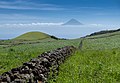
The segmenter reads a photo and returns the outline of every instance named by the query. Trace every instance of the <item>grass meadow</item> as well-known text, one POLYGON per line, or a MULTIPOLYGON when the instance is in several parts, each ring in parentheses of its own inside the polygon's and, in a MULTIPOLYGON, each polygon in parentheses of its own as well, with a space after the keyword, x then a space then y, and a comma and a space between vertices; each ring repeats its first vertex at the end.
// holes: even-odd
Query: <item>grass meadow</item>
MULTIPOLYGON (((36 42, 34 41, 29 41, 28 42, 33 43, 31 44, 26 44, 26 41, 22 42, 24 41, 21 42, 24 43, 24 44, 17 45, 20 43, 20 41, 13 42, 13 39, 11 42, 10 40, 6 41, 5 42, 4 44, 7 43, 7 45, 5 45, 0 46, 0 74, 2 74, 4 72, 8 71, 13 68, 22 65, 22 63, 29 61, 31 59, 36 57, 42 53, 48 51, 54 50, 54 49, 70 45, 73 45, 77 47, 79 44, 80 39, 70 40, 60 40, 46 39, 48 40, 44 39, 46 40, 40 40, 36 42)), ((1 43, 3 44, 3 42, 1 43)))
POLYGON ((100 35, 93 37, 86 38, 83 40, 83 44, 82 49, 80 49, 74 54, 66 60, 64 64, 61 65, 59 70, 59 74, 56 78, 49 80, 49 83, 120 83, 120 49, 120 34, 115 35, 113 36, 109 36, 112 34, 108 34, 104 35, 100 35))
POLYGON ((48 79, 49 83, 119 83, 120 81, 120 37, 120 32, 111 33, 99 35, 83 38, 68 40, 57 40, 49 38, 48 39, 32 41, 22 41, 14 40, 0 41, 0 74, 2 74, 4 72, 8 71, 13 68, 22 65, 22 63, 29 61, 31 59, 36 57, 42 53, 46 51, 50 51, 61 47, 68 46, 72 45, 78 48, 81 40, 83 41, 82 48, 77 50, 77 51, 62 64, 60 65, 59 72, 58 76, 52 79, 48 79))

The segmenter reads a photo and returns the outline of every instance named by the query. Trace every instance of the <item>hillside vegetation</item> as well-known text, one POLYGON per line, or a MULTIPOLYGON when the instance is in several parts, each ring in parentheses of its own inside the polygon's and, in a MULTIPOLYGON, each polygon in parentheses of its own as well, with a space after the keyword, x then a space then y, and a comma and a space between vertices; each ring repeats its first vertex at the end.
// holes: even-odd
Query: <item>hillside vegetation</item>
MULTIPOLYGON (((53 37, 49 38, 51 37, 39 40, 21 40, 14 39, 10 40, 1 40, 0 43, 0 50, 1 48, 0 53, 0 74, 2 74, 4 72, 8 71, 13 68, 18 67, 21 65, 22 65, 22 63, 29 61, 31 59, 36 57, 42 53, 48 51, 54 50, 54 49, 66 46, 68 46, 72 45, 77 46, 79 45, 79 41, 81 41, 79 39, 69 40, 58 40, 52 36, 53 37)), ((32 37, 35 37, 33 36, 29 33, 31 36, 32 39, 33 39, 32 37)), ((21 37, 25 38, 24 35, 21 37)), ((41 38, 40 36, 39 38, 41 38)))
POLYGON ((60 66, 59 75, 55 78, 49 81, 51 83, 119 83, 120 81, 120 59, 120 32, 113 32, 115 33, 110 33, 98 35, 91 36, 83 39, 83 42, 82 49, 80 49, 71 57, 65 61, 65 63, 60 66))
POLYGON ((96 32, 95 32, 91 34, 86 36, 87 37, 99 35, 106 34, 110 33, 111 34, 115 32, 119 32, 120 30, 120 29, 116 29, 118 30, 107 30, 96 32))

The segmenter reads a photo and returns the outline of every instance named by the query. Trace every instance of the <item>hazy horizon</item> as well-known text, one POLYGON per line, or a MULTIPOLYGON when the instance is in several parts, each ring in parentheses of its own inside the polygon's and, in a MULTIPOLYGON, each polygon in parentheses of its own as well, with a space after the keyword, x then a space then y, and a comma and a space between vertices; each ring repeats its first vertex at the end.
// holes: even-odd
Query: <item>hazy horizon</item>
POLYGON ((94 32, 97 32, 103 30, 111 30, 118 29, 120 28, 118 24, 117 26, 115 25, 97 25, 93 24, 85 25, 69 25, 65 26, 59 25, 45 25, 35 24, 37 25, 33 24, 34 25, 28 24, 12 24, 8 25, 10 24, 4 25, 4 24, 0 26, 1 31, 0 29, 1 36, 0 34, 0 39, 11 39, 23 34, 28 32, 37 31, 46 33, 50 35, 53 35, 57 37, 62 38, 73 39, 82 37, 90 34, 94 32), (4 28, 5 26, 5 30, 4 28), (10 26, 11 25, 13 26, 10 26))

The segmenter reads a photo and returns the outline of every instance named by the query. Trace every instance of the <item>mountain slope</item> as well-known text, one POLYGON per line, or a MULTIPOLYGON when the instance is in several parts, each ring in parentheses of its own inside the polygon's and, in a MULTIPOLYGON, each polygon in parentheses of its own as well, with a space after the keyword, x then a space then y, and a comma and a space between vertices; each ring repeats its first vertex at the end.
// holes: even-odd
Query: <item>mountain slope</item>
POLYGON ((24 34, 23 34, 15 38, 15 40, 39 40, 43 39, 50 38, 50 35, 40 32, 29 32, 24 34))
POLYGON ((118 30, 107 30, 96 32, 95 32, 91 34, 86 36, 87 37, 95 36, 102 35, 106 34, 104 35, 109 34, 114 34, 115 32, 119 32, 120 30, 120 29, 116 29, 118 30))
POLYGON ((96 38, 105 38, 115 36, 120 36, 120 29, 116 29, 118 30, 112 30, 104 31, 96 32, 86 36, 86 38, 94 39, 93 38, 95 39, 96 38))

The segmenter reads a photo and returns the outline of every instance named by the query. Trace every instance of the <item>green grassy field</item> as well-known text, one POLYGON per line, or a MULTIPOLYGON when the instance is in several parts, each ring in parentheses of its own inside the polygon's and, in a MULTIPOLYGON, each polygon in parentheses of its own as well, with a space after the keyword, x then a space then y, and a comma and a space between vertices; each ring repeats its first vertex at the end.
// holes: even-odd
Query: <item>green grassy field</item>
POLYGON ((54 49, 70 45, 78 46, 79 44, 80 39, 68 40, 57 40, 50 38, 45 38, 47 39, 40 40, 36 40, 32 41, 34 40, 30 41, 12 40, 1 41, 0 43, 4 44, 5 45, 1 45, 0 48, 1 49, 0 52, 0 74, 2 74, 4 72, 8 71, 13 68, 22 65, 22 63, 29 61, 31 59, 36 57, 42 53, 47 51, 54 50, 54 49))
POLYGON ((87 37, 83 39, 83 38, 68 40, 58 40, 51 38, 47 38, 40 40, 27 40, 29 41, 23 40, 14 40, 0 41, 0 74, 1 74, 6 71, 8 71, 13 68, 22 65, 23 62, 27 62, 28 61, 32 58, 36 57, 43 52, 52 50, 57 48, 62 47, 69 45, 69 46, 72 45, 76 47, 78 47, 81 40, 83 41, 83 44, 82 49, 77 50, 75 54, 74 54, 65 61, 63 65, 62 63, 59 70, 59 75, 54 78, 49 80, 49 83, 119 83, 120 81, 120 59, 120 41, 120 32, 113 32, 115 33, 110 33, 99 35, 87 37))
POLYGON ((60 66, 59 75, 55 78, 51 80, 49 80, 49 83, 119 83, 120 81, 120 59, 119 61, 120 57, 120 32, 116 33, 111 33, 113 34, 117 34, 113 36, 114 35, 109 34, 104 34, 92 37, 86 38, 83 41, 83 45, 82 49, 77 51, 74 55, 68 58, 65 62, 65 63, 60 66), (102 37, 103 36, 105 37, 102 37))
POLYGON ((98 51, 91 50, 85 51, 87 50, 81 51, 76 52, 73 56, 66 60, 65 63, 60 66, 59 74, 55 80, 55 78, 49 81, 49 83, 119 83, 120 81, 120 59, 119 61, 120 57, 120 49, 114 49, 110 50, 106 50, 104 51, 102 50, 103 51, 96 50, 98 51))

